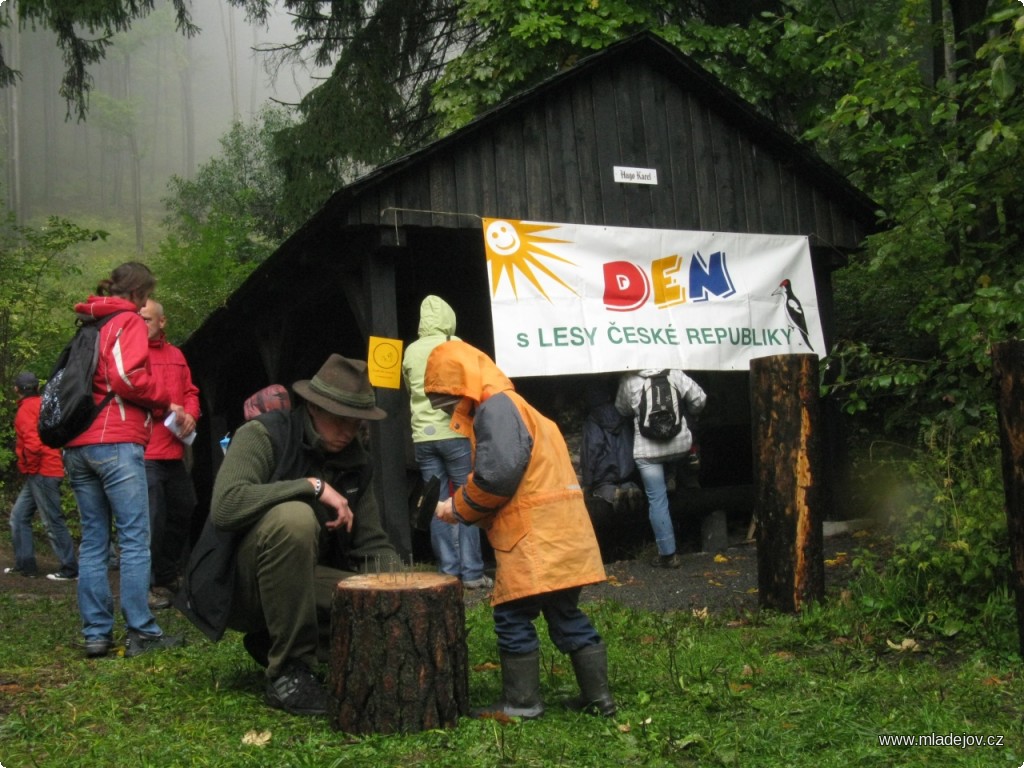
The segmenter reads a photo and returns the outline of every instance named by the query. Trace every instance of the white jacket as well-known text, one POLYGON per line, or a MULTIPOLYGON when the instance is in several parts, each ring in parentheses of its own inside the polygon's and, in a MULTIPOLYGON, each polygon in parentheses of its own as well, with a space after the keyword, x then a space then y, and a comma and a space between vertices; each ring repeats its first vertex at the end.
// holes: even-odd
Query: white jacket
POLYGON ((655 461, 669 460, 680 457, 690 450, 692 443, 692 435, 687 422, 687 414, 698 414, 705 407, 707 396, 701 387, 681 370, 672 368, 669 372, 669 381, 677 391, 683 404, 682 430, 670 440, 659 441, 646 438, 639 432, 639 407, 647 380, 664 369, 644 369, 637 372, 626 372, 620 380, 615 401, 615 408, 624 415, 632 415, 634 422, 634 458, 655 461))

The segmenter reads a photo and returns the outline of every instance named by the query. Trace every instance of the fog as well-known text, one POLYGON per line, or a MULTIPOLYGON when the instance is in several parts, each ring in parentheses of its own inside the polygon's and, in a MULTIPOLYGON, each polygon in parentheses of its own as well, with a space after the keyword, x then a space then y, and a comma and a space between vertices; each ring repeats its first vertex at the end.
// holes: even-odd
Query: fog
MULTIPOLYGON (((6 60, 23 74, 16 86, 0 90, 5 102, 3 131, 6 135, 4 190, 9 209, 15 207, 19 220, 28 222, 48 215, 118 217, 131 213, 131 157, 138 157, 143 205, 148 220, 160 215, 170 175, 190 177, 199 166, 220 150, 218 139, 228 131, 234 119, 250 122, 264 106, 274 102, 293 104, 316 85, 315 75, 299 65, 282 68, 274 77, 266 71, 267 55, 252 50, 293 41, 290 18, 278 11, 267 27, 247 24, 242 11, 221 0, 204 0, 192 4, 193 20, 202 30, 190 40, 174 30, 169 4, 159 3, 156 11, 133 25, 131 32, 117 37, 105 60, 89 69, 93 84, 86 121, 80 121, 58 92, 65 65, 53 34, 45 30, 1 30, 6 60)), ((10 13, 9 2, 0 12, 10 13)))

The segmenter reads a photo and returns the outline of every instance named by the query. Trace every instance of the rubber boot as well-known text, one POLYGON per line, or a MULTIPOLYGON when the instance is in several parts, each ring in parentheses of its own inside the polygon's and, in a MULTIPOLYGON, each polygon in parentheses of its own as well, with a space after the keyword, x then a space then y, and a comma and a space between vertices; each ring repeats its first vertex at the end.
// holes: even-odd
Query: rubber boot
POLYGON ((576 678, 581 692, 580 696, 567 702, 570 709, 611 717, 616 713, 616 705, 609 689, 607 670, 607 648, 602 642, 578 650, 570 654, 576 678))
POLYGON ((544 708, 540 693, 540 663, 539 651, 524 654, 500 653, 503 688, 503 694, 499 701, 487 707, 475 708, 471 711, 471 716, 476 718, 500 715, 530 719, 538 718, 543 714, 544 708))

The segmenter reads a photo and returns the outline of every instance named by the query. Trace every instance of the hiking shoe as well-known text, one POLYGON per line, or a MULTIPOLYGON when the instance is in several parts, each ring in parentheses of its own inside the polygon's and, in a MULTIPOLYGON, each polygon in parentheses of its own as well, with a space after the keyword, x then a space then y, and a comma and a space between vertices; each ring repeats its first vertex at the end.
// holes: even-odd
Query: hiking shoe
POLYGON ((651 567, 660 568, 676 569, 682 566, 681 560, 676 552, 669 555, 656 555, 650 562, 651 567))
POLYGON ((14 567, 6 567, 3 571, 4 575, 21 576, 28 578, 36 578, 39 574, 35 571, 27 571, 14 567))
POLYGON ((464 580, 463 583, 464 588, 472 590, 479 589, 490 589, 494 584, 493 580, 485 574, 480 577, 481 578, 470 580, 464 580))
POLYGON ((114 645, 113 640, 102 637, 87 639, 84 644, 84 649, 86 657, 91 658, 97 658, 106 656, 112 649, 114 645))
POLYGON ((147 603, 151 610, 163 610, 171 607, 173 594, 170 590, 164 587, 155 587, 149 591, 147 603))
POLYGON ((315 716, 329 714, 332 699, 327 691, 313 673, 301 662, 292 662, 285 669, 283 674, 272 680, 268 680, 265 691, 265 701, 269 706, 281 709, 293 715, 315 716))
POLYGON ((164 634, 154 635, 134 630, 129 630, 125 646, 125 657, 134 657, 148 652, 152 650, 159 650, 180 647, 184 645, 184 639, 180 636, 173 636, 164 634))
POLYGON ((55 572, 47 574, 46 579, 54 581, 73 581, 78 579, 77 575, 73 575, 67 574, 60 572, 55 572))

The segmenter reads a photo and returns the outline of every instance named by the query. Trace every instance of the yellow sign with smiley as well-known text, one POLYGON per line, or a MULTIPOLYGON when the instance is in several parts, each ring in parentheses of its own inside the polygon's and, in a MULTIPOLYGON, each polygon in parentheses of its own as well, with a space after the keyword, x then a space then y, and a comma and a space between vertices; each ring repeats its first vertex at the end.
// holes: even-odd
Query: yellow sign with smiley
POLYGON ((403 342, 398 339, 370 336, 367 362, 368 366, 368 375, 372 386, 397 389, 401 388, 401 366, 403 342))

